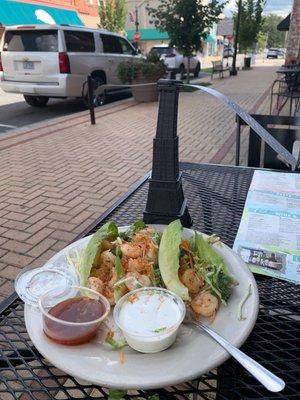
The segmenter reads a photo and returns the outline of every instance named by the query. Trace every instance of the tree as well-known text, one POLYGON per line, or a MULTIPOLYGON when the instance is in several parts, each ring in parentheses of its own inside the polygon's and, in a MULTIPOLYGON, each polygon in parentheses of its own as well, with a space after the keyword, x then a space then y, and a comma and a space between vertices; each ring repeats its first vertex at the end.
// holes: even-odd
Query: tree
POLYGON ((100 23, 97 25, 101 28, 107 29, 107 30, 119 33, 124 33, 125 31, 126 16, 127 12, 125 4, 125 0, 100 0, 98 10, 100 19, 100 23))
POLYGON ((262 14, 266 0, 243 0, 241 6, 241 19, 239 37, 239 52, 247 52, 252 49, 257 42, 259 33, 261 30, 264 20, 262 14))
POLYGON ((266 48, 267 44, 268 37, 267 34, 266 34, 261 31, 260 31, 258 35, 257 42, 257 46, 259 50, 259 51, 263 51, 266 48))
POLYGON ((261 32, 267 36, 267 47, 271 47, 280 48, 284 47, 285 43, 285 32, 277 30, 277 25, 282 21, 282 17, 278 15, 274 14, 270 14, 264 18, 264 22, 262 27, 261 32))
POLYGON ((154 24, 156 28, 163 32, 167 32, 170 38, 170 45, 176 47, 184 56, 188 58, 187 69, 187 82, 189 82, 190 62, 190 57, 196 52, 202 49, 202 41, 206 38, 213 23, 217 22, 225 4, 218 4, 216 0, 212 0, 208 5, 202 5, 199 0, 161 0, 160 5, 156 8, 147 7, 151 19, 150 23, 154 24))

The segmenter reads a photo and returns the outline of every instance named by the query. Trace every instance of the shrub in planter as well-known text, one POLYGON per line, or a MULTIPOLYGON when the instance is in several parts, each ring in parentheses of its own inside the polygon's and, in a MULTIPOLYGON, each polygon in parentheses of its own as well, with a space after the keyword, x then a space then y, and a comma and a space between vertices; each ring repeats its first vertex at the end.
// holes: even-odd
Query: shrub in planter
MULTIPOLYGON (((145 58, 135 59, 128 61, 121 62, 118 67, 118 78, 125 84, 132 84, 155 83, 166 75, 166 66, 156 53, 151 53, 145 58)), ((157 84, 147 85, 133 87, 132 90, 135 100, 143 102, 150 101, 158 101, 158 93, 157 84)))

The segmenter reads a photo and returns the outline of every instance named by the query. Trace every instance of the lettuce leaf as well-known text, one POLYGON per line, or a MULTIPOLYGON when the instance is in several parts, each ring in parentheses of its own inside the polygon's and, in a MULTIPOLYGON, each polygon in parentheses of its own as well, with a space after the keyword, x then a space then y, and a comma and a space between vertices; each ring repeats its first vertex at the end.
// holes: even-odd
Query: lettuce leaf
MULTIPOLYGON (((121 260, 122 256, 122 253, 120 248, 119 245, 116 249, 115 265, 115 269, 117 278, 117 282, 125 276, 121 260)), ((123 284, 119 285, 114 288, 114 297, 116 303, 126 292, 127 290, 126 286, 123 282, 123 284)))
POLYGON ((109 334, 108 334, 105 340, 105 342, 109 344, 114 350, 118 350, 128 345, 125 339, 124 338, 120 339, 114 339, 113 335, 109 334))
POLYGON ((154 232, 152 235, 152 240, 158 247, 160 244, 162 234, 158 232, 154 232))
POLYGON ((211 288, 212 293, 218 297, 225 306, 231 294, 232 287, 236 284, 234 278, 230 275, 226 266, 222 258, 204 238, 196 232, 195 233, 193 244, 193 248, 195 256, 196 266, 198 273, 203 277, 205 281, 211 288))
POLYGON ((88 281, 90 274, 90 272, 97 255, 101 253, 101 245, 103 240, 107 240, 112 241, 116 239, 118 235, 118 228, 114 221, 110 221, 102 226, 101 228, 94 233, 83 253, 79 272, 80 278, 80 282, 82 286, 88 286, 88 281))
POLYGON ((181 239, 182 227, 180 220, 175 220, 169 224, 163 232, 161 239, 159 250, 159 267, 161 274, 162 279, 167 289, 172 291, 179 296, 184 300, 189 300, 189 296, 187 287, 182 284, 180 280, 178 275, 179 265, 179 259, 180 247, 181 239))
POLYGON ((117 389, 109 389, 108 396, 108 400, 122 400, 127 393, 127 390, 117 389))

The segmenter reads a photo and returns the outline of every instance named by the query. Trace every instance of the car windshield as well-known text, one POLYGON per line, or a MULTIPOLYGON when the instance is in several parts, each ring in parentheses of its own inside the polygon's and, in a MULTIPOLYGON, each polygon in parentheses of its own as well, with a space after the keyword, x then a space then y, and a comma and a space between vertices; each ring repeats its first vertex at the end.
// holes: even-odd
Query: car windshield
POLYGON ((160 55, 167 54, 165 55, 173 54, 173 50, 175 49, 168 47, 154 47, 153 49, 152 47, 152 52, 154 52, 160 55))
POLYGON ((57 30, 20 30, 18 31, 6 31, 5 38, 3 47, 3 51, 22 52, 26 51, 35 52, 58 52, 58 47, 57 30))

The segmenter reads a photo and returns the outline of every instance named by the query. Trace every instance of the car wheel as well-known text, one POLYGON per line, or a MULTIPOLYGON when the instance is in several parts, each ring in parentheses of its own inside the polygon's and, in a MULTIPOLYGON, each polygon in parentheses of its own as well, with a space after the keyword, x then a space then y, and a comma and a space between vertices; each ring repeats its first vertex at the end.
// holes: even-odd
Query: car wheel
POLYGON ((183 81, 185 74, 185 68, 183 64, 181 64, 179 70, 180 75, 180 79, 182 79, 183 81))
MULTIPOLYGON (((94 106, 95 107, 103 106, 106 102, 106 94, 105 89, 102 93, 96 94, 93 96, 93 100, 94 106)), ((98 75, 92 76, 95 82, 95 89, 104 84, 106 84, 105 83, 104 79, 100 76, 98 75)), ((89 108, 88 89, 86 84, 85 96, 84 94, 83 98, 83 102, 85 106, 85 107, 89 108)))
MULTIPOLYGON (((105 89, 103 92, 98 94, 94 96, 94 106, 96 107, 103 106, 106 102, 106 94, 105 89)), ((95 80, 98 87, 104 84, 105 83, 102 77, 98 76, 96 76, 92 78, 95 80)))
POLYGON ((194 72, 194 77, 197 78, 199 77, 200 67, 200 63, 198 63, 194 72))
POLYGON ((24 95, 24 98, 28 105, 35 107, 45 107, 47 104, 49 100, 49 97, 41 96, 32 96, 24 95))

